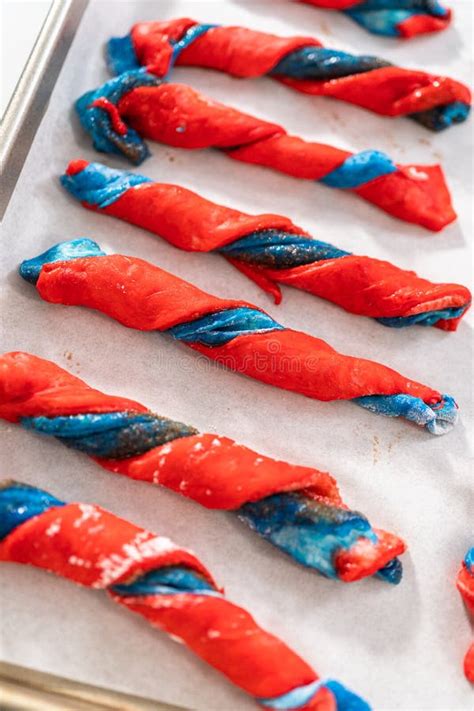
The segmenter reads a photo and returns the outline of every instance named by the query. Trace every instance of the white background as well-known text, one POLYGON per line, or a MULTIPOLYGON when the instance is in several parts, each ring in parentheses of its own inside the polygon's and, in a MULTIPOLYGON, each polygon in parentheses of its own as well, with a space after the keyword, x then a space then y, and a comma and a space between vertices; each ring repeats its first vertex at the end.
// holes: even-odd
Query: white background
MULTIPOLYGON (((329 46, 378 54, 400 64, 442 72, 471 83, 472 67, 469 50, 472 24, 469 2, 454 2, 456 22, 446 33, 405 43, 371 36, 342 16, 286 1, 164 1, 158 2, 94 2, 86 13, 29 156, 5 220, 2 277, 3 349, 30 351, 53 360, 104 391, 134 398, 160 413, 233 438, 264 453, 329 471, 337 478, 347 504, 365 513, 374 525, 401 534, 408 542, 403 583, 394 588, 373 579, 350 585, 328 581, 294 564, 227 514, 208 511, 172 493, 107 473, 78 453, 13 426, 0 426, 3 474, 44 487, 65 500, 94 502, 195 550, 233 600, 249 608, 260 622, 293 646, 323 676, 338 678, 382 710, 463 710, 472 709, 472 691, 462 675, 462 659, 472 632, 453 581, 462 557, 472 543, 473 491, 468 466, 468 427, 472 422, 472 313, 453 335, 431 328, 389 329, 297 290, 284 289, 284 303, 278 307, 219 256, 185 254, 145 232, 109 218, 84 211, 60 189, 57 178, 71 158, 85 157, 123 168, 124 162, 95 154, 71 110, 74 98, 108 78, 102 57, 102 44, 112 34, 125 34, 134 21, 188 15, 204 22, 237 23, 281 34, 313 34, 329 46), (18 263, 59 241, 85 235, 96 239, 106 250, 144 257, 220 296, 246 299, 262 307, 284 324, 322 337, 343 352, 380 360, 411 377, 457 397, 463 419, 452 433, 438 439, 405 422, 378 417, 347 403, 319 403, 254 382, 212 365, 204 367, 195 354, 167 337, 130 331, 99 314, 82 309, 48 305, 16 273, 18 263)), ((348 250, 384 258, 436 281, 472 282, 471 163, 472 121, 438 136, 405 119, 385 119, 342 103, 300 95, 270 80, 241 81, 210 71, 182 68, 173 75, 220 100, 282 124, 293 133, 353 150, 376 148, 390 153, 399 163, 443 163, 461 219, 438 235, 397 221, 351 195, 230 160, 216 151, 187 151, 151 144, 153 155, 139 170, 157 180, 181 183, 214 200, 250 212, 281 212, 320 238, 348 250)), ((101 593, 81 589, 37 570, 7 564, 0 569, 1 655, 5 660, 206 711, 252 709, 254 704, 187 651, 112 603, 101 593)))
POLYGON ((51 4, 51 0, 0 0, 1 69, 0 74, 0 116, 3 114, 27 60, 51 4))

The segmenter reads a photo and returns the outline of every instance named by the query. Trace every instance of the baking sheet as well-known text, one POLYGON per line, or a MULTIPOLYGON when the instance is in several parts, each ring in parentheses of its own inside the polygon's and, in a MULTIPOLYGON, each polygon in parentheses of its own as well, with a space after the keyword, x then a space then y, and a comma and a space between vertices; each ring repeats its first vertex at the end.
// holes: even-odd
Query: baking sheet
MULTIPOLYGON (((233 438, 264 453, 333 472, 349 505, 366 513, 373 524, 404 535, 409 545, 402 584, 394 588, 372 579, 349 585, 327 581, 291 562, 228 514, 208 511, 172 493, 107 473, 83 456, 18 428, 1 423, 2 475, 42 486, 65 500, 94 502, 195 550, 233 600, 249 608, 261 623, 283 638, 323 675, 342 680, 381 710, 472 709, 472 690, 462 676, 461 663, 472 633, 453 580, 460 562, 472 539, 474 508, 468 432, 472 422, 472 312, 454 334, 423 328, 392 330, 296 290, 284 289, 284 304, 277 306, 219 256, 185 254, 141 230, 83 210, 61 190, 57 178, 71 158, 84 157, 124 168, 124 162, 95 154, 70 110, 74 98, 107 78, 101 47, 110 34, 125 34, 134 21, 187 15, 205 22, 236 23, 282 34, 313 34, 329 46, 382 55, 393 61, 471 81, 470 40, 473 22, 469 2, 453 2, 456 26, 444 34, 403 43, 369 36, 344 17, 285 1, 163 1, 159 2, 91 2, 67 58, 4 220, 2 264, 3 350, 25 350, 53 360, 99 389, 139 400, 157 412, 233 438), (256 303, 286 325, 323 337, 341 351, 382 361, 411 377, 457 397, 462 421, 448 436, 436 438, 405 422, 378 417, 347 403, 320 403, 257 383, 208 363, 167 337, 130 331, 99 314, 83 309, 48 305, 15 273, 19 262, 58 241, 85 235, 96 239, 106 250, 143 257, 222 297, 238 297, 256 303)), ((374 147, 391 153, 398 162, 443 163, 461 219, 439 235, 394 220, 351 195, 232 161, 215 151, 181 151, 152 143, 153 156, 139 170, 153 179, 180 183, 210 198, 249 212, 281 212, 316 236, 346 249, 383 258, 437 281, 472 282, 471 164, 472 122, 436 136, 407 120, 390 121, 342 103, 299 95, 271 80, 241 81, 206 70, 180 69, 173 75, 216 98, 284 125, 292 132, 354 150, 374 147)), ((0 568, 1 656, 7 661, 203 711, 253 709, 253 703, 189 652, 114 605, 101 592, 85 590, 36 570, 6 564, 0 568)))

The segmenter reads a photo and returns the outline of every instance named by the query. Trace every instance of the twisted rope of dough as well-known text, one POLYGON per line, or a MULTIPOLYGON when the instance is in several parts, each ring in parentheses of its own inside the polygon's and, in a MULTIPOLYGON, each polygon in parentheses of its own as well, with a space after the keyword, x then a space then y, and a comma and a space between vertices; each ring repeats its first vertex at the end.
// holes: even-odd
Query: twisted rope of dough
MULTIPOLYGON (((461 595, 471 618, 474 620, 474 547, 467 552, 456 580, 457 587, 461 595)), ((464 672, 467 679, 474 684, 474 641, 468 649, 464 659, 464 672)))
POLYGON ((129 327, 141 330, 166 332, 206 356, 233 370, 258 380, 320 400, 348 399, 374 412, 394 417, 401 416, 424 427, 433 434, 443 434, 451 429, 457 421, 457 405, 451 397, 404 377, 395 371, 375 362, 340 354, 320 339, 283 327, 264 312, 245 302, 218 298, 202 291, 185 281, 143 260, 119 255, 107 256, 96 243, 86 238, 58 244, 37 257, 24 261, 20 267, 20 275, 26 280, 35 284, 41 297, 49 302, 85 306, 99 310, 129 327))
POLYGON ((435 284, 378 259, 355 255, 311 238, 287 218, 276 215, 251 216, 213 203, 182 187, 155 183, 146 177, 85 161, 72 161, 61 179, 62 185, 86 207, 117 217, 145 228, 166 239, 179 248, 192 251, 218 251, 247 276, 275 297, 276 304, 281 301, 280 283, 299 288, 338 304, 350 312, 373 317, 386 326, 400 327, 418 324, 454 331, 471 303, 471 294, 465 287, 453 284, 435 284))
POLYGON ((320 679, 308 665, 281 641, 261 628, 245 610, 228 601, 217 587, 210 574, 198 559, 166 538, 157 536, 96 506, 85 504, 66 504, 40 489, 7 481, 0 490, 0 560, 28 564, 47 570, 84 586, 104 590, 112 600, 138 614, 182 643, 266 708, 329 711, 370 711, 367 704, 336 681, 320 679))
POLYGON ((440 31, 448 27, 452 18, 452 12, 443 6, 436 0, 300 0, 300 1, 317 7, 342 11, 367 30, 373 33, 386 36, 410 38, 416 35, 440 31))
POLYGON ((470 112, 471 94, 466 86, 449 78, 397 67, 379 57, 351 54, 322 46, 316 39, 307 37, 283 37, 240 27, 223 27, 200 24, 193 20, 185 18, 162 22, 145 22, 134 25, 129 34, 121 38, 112 38, 107 44, 107 61, 112 73, 119 74, 145 65, 152 74, 166 77, 173 65, 201 66, 226 72, 234 76, 245 78, 268 75, 303 93, 333 97, 388 116, 406 115, 431 130, 438 131, 465 120, 470 112))
POLYGON ((295 177, 318 181, 330 187, 350 190, 395 217, 438 231, 456 218, 449 193, 440 166, 397 166, 387 154, 372 150, 354 154, 322 144, 308 142, 287 134, 281 126, 267 122, 212 101, 185 85, 166 83, 143 68, 124 73, 78 99, 76 107, 82 125, 91 136, 97 150, 126 156, 132 163, 139 164, 148 156, 148 150, 141 135, 172 146, 190 149, 214 147, 225 151, 228 156, 239 161, 266 166, 295 177))
POLYGON ((67 446, 87 454, 105 469, 139 480, 162 485, 209 508, 233 511, 254 530, 299 562, 331 578, 349 582, 374 574, 387 582, 398 583, 403 572, 397 556, 406 550, 403 541, 389 532, 374 530, 364 516, 347 508, 342 501, 336 483, 330 475, 308 467, 296 466, 260 455, 228 438, 209 434, 200 434, 194 428, 157 415, 138 403, 99 392, 53 363, 26 353, 9 353, 0 357, 0 417, 38 433, 54 437, 67 446))

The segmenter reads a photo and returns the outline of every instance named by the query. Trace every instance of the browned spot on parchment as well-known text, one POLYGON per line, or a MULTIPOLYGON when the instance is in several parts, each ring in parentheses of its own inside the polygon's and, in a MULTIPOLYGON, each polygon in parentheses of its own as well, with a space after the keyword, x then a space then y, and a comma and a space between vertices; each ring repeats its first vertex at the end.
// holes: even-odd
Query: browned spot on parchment
POLYGON ((379 438, 375 435, 374 435, 372 443, 373 463, 374 465, 378 463, 380 451, 379 446, 379 438))
POLYGON ((320 26, 321 32, 330 36, 331 35, 332 35, 331 29, 330 27, 325 20, 320 20, 319 24, 320 26))
POLYGON ((393 441, 389 443, 388 448, 388 453, 391 453, 394 446, 399 444, 399 443, 401 439, 401 433, 398 433, 395 437, 393 441))

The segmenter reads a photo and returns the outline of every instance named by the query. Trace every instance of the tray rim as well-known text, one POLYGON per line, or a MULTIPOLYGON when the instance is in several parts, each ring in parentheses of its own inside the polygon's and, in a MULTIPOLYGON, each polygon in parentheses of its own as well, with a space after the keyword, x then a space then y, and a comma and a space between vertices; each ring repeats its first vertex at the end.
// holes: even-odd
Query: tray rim
POLYGON ((11 663, 0 662, 0 693, 2 700, 2 708, 6 711, 183 711, 182 707, 166 704, 162 702, 80 682, 11 663))
POLYGON ((2 189, 0 193, 0 220, 3 218, 37 130, 46 110, 49 99, 64 61, 88 4, 90 0, 52 0, 50 7, 0 123, 0 164, 2 168, 2 189))

